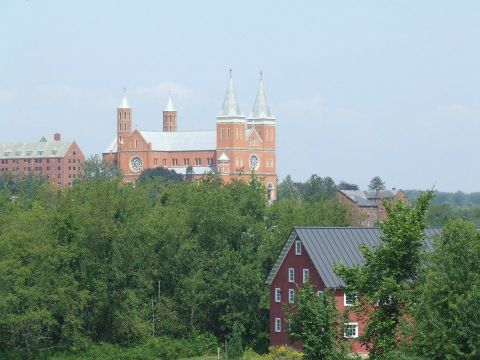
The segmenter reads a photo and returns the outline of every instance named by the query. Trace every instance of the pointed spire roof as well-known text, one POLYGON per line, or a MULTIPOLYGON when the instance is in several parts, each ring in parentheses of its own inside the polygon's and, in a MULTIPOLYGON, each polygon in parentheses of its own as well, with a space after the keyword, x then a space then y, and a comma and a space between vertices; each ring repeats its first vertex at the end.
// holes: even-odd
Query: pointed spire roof
POLYGON ((263 80, 262 76, 262 72, 260 72, 260 80, 255 101, 253 109, 249 119, 275 119, 270 110, 264 88, 263 80))
POLYGON ((124 91, 122 100, 119 106, 117 107, 120 109, 125 109, 130 108, 130 107, 127 100, 126 96, 126 92, 124 87, 124 91))
POLYGON ((232 70, 230 68, 230 77, 227 89, 225 95, 223 106, 221 110, 218 115, 220 117, 244 117, 240 110, 236 97, 233 84, 232 74, 232 70))
POLYGON ((169 93, 168 100, 165 108, 164 111, 176 111, 176 110, 173 104, 170 94, 170 91, 169 93))

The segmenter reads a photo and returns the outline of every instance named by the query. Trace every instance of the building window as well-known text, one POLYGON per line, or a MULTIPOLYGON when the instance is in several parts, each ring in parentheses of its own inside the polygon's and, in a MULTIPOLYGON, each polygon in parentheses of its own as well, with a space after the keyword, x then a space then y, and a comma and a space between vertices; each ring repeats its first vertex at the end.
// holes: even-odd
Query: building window
POLYGON ((207 163, 208 165, 212 165, 213 160, 212 162, 212 160, 214 159, 210 158, 207 158, 207 163))
POLYGON ((309 269, 303 269, 303 283, 305 283, 309 281, 309 269))
POLYGON ((354 306, 357 301, 357 294, 355 293, 349 293, 351 294, 344 293, 344 306, 354 306))
POLYGON ((167 164, 167 159, 164 158, 162 162, 165 167, 167 164))
POLYGON ((345 323, 344 326, 344 337, 347 338, 357 338, 358 336, 358 323, 345 323))
POLYGON ((230 129, 227 129, 227 139, 230 139, 230 129))
POLYGON ((275 302, 280 303, 281 301, 281 289, 279 288, 275 288, 275 302))
POLYGON ((301 255, 302 253, 302 245, 300 240, 296 240, 295 243, 295 255, 301 255))
POLYGON ((157 165, 158 165, 158 160, 156 157, 154 160, 154 164, 157 165))
POLYGON ((58 173, 57 178, 61 178, 61 175, 59 174, 58 173))
POLYGON ((187 158, 185 159, 184 160, 184 165, 188 166, 189 164, 189 159, 187 158))
POLYGON ((295 281, 295 275, 294 268, 288 268, 288 280, 290 283, 294 283, 295 281))
POLYGON ((225 138, 224 137, 224 129, 221 129, 220 136, 221 139, 225 138))
POLYGON ((177 166, 178 164, 178 159, 174 158, 176 159, 172 159, 172 162, 173 166, 177 166))
POLYGON ((275 332, 277 332, 277 333, 281 332, 281 318, 277 317, 275 319, 275 332))
POLYGON ((288 302, 290 303, 294 303, 295 294, 295 290, 293 289, 289 289, 288 292, 288 302))

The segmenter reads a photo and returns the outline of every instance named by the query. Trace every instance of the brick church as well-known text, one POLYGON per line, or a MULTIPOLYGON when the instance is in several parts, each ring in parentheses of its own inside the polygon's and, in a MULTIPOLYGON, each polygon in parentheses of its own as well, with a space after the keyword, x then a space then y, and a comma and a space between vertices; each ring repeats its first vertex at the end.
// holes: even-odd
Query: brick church
POLYGON ((269 199, 275 199, 277 183, 276 168, 276 118, 272 115, 266 98, 262 77, 260 80, 252 112, 247 118, 241 111, 235 93, 231 73, 222 108, 216 117, 216 129, 201 131, 178 131, 177 112, 170 95, 163 113, 163 131, 145 131, 132 128, 132 109, 128 102, 125 93, 117 111, 117 134, 103 154, 104 159, 118 166, 122 172, 126 181, 135 181, 143 170, 159 167, 164 167, 182 174, 190 174, 197 177, 210 173, 219 174, 227 183, 233 179, 248 179, 254 172, 267 188, 269 199))

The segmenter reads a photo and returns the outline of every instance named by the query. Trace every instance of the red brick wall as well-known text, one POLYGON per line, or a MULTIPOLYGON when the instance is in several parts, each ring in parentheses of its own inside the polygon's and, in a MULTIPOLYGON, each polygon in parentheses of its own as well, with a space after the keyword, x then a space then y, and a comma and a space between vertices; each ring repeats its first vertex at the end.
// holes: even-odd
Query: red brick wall
MULTIPOLYGON (((316 290, 324 290, 325 286, 312 261, 302 245, 302 255, 295 255, 295 241, 288 252, 284 260, 270 286, 270 344, 273 346, 292 343, 288 340, 287 326, 283 309, 283 306, 288 305, 288 289, 297 289, 302 286, 303 269, 308 268, 310 275, 310 282, 315 286, 316 290), (295 268, 295 283, 288 283, 288 268, 295 268), (280 316, 282 324, 281 332, 275 332, 275 318, 280 316), (281 303, 275 302, 275 288, 280 288, 282 294, 281 303)), ((344 292, 340 289, 336 289, 335 294, 337 309, 341 312, 345 311, 344 300, 344 292)), ((365 349, 358 341, 351 339, 352 351, 360 353, 366 353, 365 349)), ((359 322, 359 333, 363 328, 365 324, 358 320, 354 313, 349 315, 351 322, 359 322)), ((302 345, 295 343, 294 347, 299 347, 302 345)))

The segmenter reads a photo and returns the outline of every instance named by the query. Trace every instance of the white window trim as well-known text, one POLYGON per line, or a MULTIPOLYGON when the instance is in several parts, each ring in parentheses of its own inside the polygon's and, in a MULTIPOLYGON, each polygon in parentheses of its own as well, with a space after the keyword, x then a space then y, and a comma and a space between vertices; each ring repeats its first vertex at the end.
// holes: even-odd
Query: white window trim
POLYGON ((303 283, 306 283, 309 279, 310 278, 309 274, 309 270, 308 268, 304 268, 303 271, 303 283))
POLYGON ((295 294, 295 290, 293 289, 288 289, 288 302, 290 303, 294 303, 295 294))
MULTIPOLYGON (((347 307, 354 306, 354 304, 351 304, 347 303, 347 295, 345 291, 344 294, 344 306, 347 307)), ((355 296, 356 298, 356 295, 355 296)))
POLYGON ((277 332, 277 333, 281 332, 281 318, 277 317, 275 319, 275 332, 277 332))
POLYGON ((280 303, 281 301, 281 289, 279 288, 275 288, 275 294, 274 292, 275 299, 274 299, 276 303, 280 303))
POLYGON ((323 290, 317 290, 317 293, 316 293, 319 298, 322 294, 323 296, 323 290))
POLYGON ((288 282, 290 283, 294 283, 295 281, 295 272, 294 268, 288 268, 288 282))
POLYGON ((296 240, 295 243, 295 255, 301 255, 302 253, 302 244, 300 240, 296 240))
POLYGON ((351 326, 351 325, 355 326, 355 335, 351 336, 347 336, 345 333, 345 328, 344 331, 344 338, 358 338, 358 323, 354 322, 350 322, 348 323, 344 323, 344 326, 351 326))

